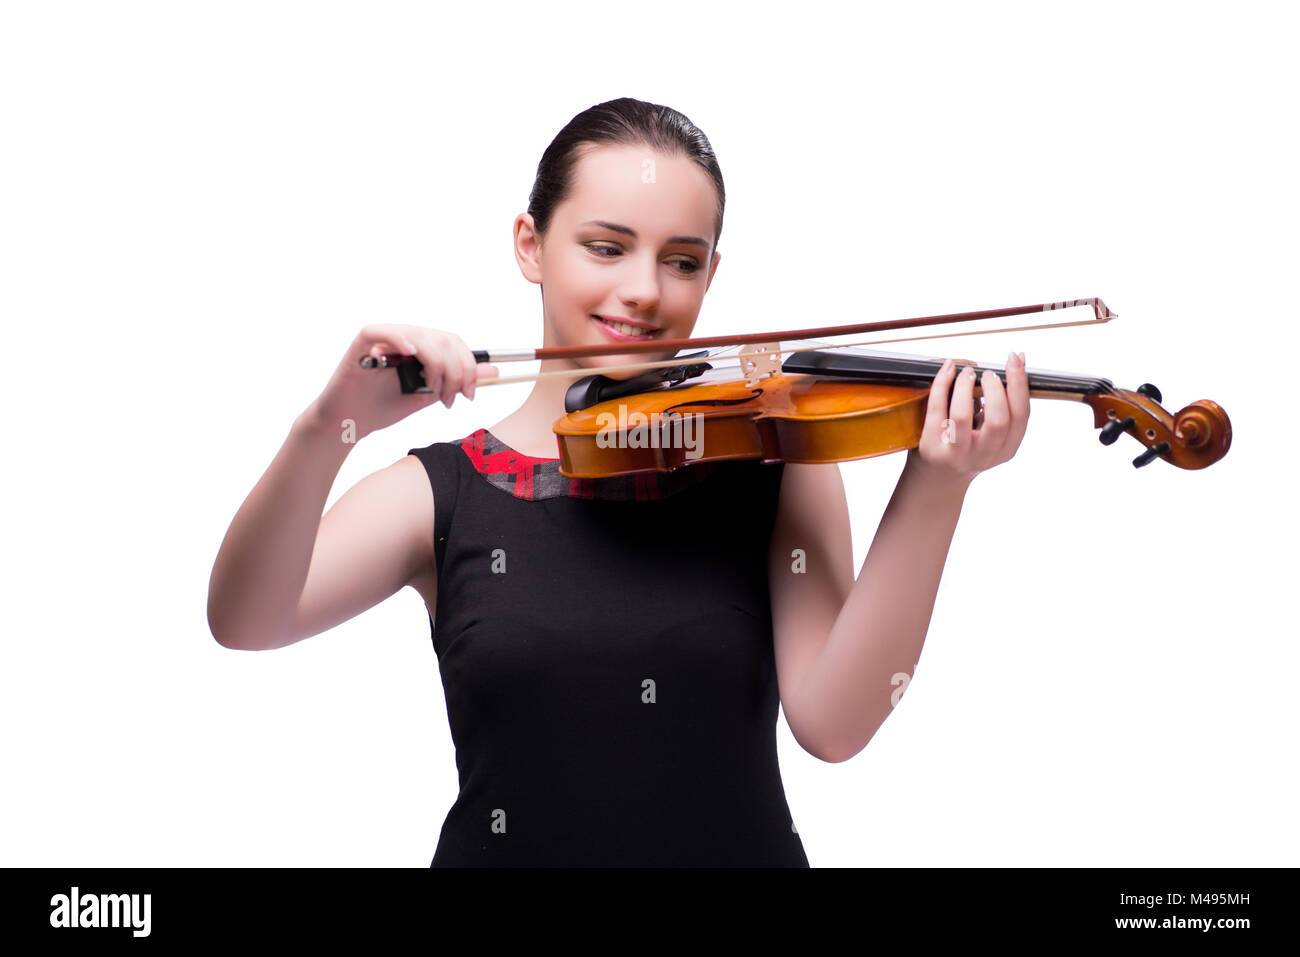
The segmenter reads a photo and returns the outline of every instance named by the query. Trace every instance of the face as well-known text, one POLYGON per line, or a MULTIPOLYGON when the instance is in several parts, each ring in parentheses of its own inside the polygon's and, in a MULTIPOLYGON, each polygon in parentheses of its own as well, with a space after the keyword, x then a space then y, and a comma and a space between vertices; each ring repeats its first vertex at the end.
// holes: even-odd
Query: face
MULTIPOLYGON (((526 278, 542 285, 545 328, 544 345, 590 345, 689 337, 721 256, 712 250, 716 192, 707 173, 687 157, 659 155, 643 147, 589 147, 576 166, 570 196, 556 207, 545 240, 538 240, 530 214, 522 214, 515 222, 516 257, 526 278)), ((567 363, 593 368, 673 357, 677 350, 670 348, 661 353, 635 353, 587 357, 567 363)), ((629 378, 638 372, 609 373, 612 378, 629 378)))

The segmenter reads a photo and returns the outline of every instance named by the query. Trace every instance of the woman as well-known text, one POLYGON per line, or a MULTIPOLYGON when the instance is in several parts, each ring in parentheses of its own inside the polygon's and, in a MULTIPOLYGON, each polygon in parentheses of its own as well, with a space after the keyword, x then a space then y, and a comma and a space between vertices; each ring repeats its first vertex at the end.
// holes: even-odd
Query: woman
MULTIPOLYGON (((888 714, 921 652, 944 562, 966 490, 975 474, 1012 457, 1024 434, 1030 405, 1022 355, 1007 359, 1007 387, 986 372, 981 413, 975 411, 973 372, 946 363, 933 382, 921 445, 911 451, 863 568, 854 580, 847 503, 837 466, 732 461, 698 464, 660 475, 579 481, 560 476, 552 427, 571 377, 540 379, 519 409, 486 430, 420 448, 359 482, 320 518, 333 478, 355 441, 439 399, 447 406, 498 370, 476 362, 459 336, 411 325, 374 325, 360 331, 321 395, 298 417, 284 446, 234 519, 213 569, 208 620, 221 645, 249 650, 282 647, 343 623, 409 584, 426 600, 457 756, 461 790, 444 822, 432 865, 720 865, 809 866, 781 787, 774 732, 779 704, 799 745, 825 761, 844 761, 863 748, 888 714), (401 395, 394 375, 361 369, 356 359, 367 352, 414 354, 423 364, 432 395, 401 395)), ((541 287, 545 346, 688 337, 715 272, 725 196, 718 164, 705 135, 675 110, 626 98, 597 105, 574 118, 543 154, 528 210, 514 221, 515 254, 524 276, 541 287)), ((661 357, 631 354, 543 363, 543 370, 625 364, 661 357)))

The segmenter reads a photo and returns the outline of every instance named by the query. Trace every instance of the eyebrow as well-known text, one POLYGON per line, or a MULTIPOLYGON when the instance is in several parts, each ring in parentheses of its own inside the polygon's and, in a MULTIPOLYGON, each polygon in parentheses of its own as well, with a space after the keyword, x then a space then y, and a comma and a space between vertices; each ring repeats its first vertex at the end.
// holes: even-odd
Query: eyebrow
MULTIPOLYGON (((616 232, 628 235, 633 238, 638 238, 636 232, 629 227, 604 221, 593 220, 580 225, 595 225, 616 232)), ((668 244, 689 244, 698 245, 708 250, 709 244, 701 238, 692 236, 675 236, 668 240, 668 244)))

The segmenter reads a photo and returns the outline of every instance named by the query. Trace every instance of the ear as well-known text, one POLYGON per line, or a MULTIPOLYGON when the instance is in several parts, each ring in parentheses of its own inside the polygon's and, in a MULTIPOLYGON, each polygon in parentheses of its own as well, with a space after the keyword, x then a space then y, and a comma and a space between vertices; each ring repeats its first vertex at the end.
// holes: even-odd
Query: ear
POLYGON ((527 213, 521 213, 513 223, 514 249, 517 262, 523 275, 529 281, 540 285, 542 277, 540 263, 541 239, 536 232, 533 217, 527 213))

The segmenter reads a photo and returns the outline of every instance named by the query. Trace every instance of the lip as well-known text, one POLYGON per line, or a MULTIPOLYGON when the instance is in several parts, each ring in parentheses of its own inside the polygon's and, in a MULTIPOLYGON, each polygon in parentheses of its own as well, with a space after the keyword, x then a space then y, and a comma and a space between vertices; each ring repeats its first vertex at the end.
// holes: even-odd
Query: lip
POLYGON ((606 320, 596 323, 606 334, 619 341, 644 341, 653 337, 660 329, 641 321, 621 317, 592 314, 593 320, 606 320), (647 330, 648 335, 624 335, 606 324, 609 321, 626 323, 647 330))

